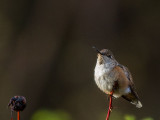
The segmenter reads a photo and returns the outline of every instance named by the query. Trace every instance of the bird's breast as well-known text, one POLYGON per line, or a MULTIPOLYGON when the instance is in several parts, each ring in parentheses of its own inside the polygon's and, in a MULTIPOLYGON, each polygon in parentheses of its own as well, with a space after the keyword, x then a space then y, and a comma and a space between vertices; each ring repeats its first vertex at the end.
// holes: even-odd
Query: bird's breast
POLYGON ((111 92, 114 84, 114 79, 113 78, 109 76, 109 74, 113 68, 111 68, 106 65, 96 65, 95 70, 95 75, 94 73, 95 81, 97 85, 102 91, 106 93, 111 92))

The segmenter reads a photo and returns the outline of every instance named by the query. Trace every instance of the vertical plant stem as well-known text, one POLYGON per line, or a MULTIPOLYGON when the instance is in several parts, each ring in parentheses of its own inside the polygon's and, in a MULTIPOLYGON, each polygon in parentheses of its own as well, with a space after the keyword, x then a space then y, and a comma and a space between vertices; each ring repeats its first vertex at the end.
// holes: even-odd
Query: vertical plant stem
POLYGON ((111 92, 110 97, 109 106, 108 113, 106 119, 107 120, 109 120, 110 115, 112 108, 112 98, 113 92, 111 92))
POLYGON ((11 120, 13 120, 13 111, 11 109, 11 120))
POLYGON ((20 120, 20 111, 17 111, 17 120, 20 120))

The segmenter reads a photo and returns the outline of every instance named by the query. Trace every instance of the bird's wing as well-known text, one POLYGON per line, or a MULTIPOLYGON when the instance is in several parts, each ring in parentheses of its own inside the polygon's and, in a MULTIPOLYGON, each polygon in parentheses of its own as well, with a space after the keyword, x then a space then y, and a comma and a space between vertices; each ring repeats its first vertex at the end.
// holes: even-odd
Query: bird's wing
POLYGON ((121 68, 122 68, 129 81, 133 82, 131 83, 134 84, 133 81, 132 75, 131 74, 128 68, 120 64, 117 65, 121 68))
POLYGON ((122 97, 133 104, 135 104, 138 108, 142 107, 142 105, 140 101, 139 100, 138 94, 136 93, 135 89, 135 85, 134 85, 132 76, 127 67, 126 67, 122 65, 118 64, 118 66, 122 68, 124 72, 124 73, 127 77, 130 82, 129 89, 130 87, 131 92, 127 94, 122 96, 122 97))
POLYGON ((122 69, 123 69, 124 73, 127 77, 127 78, 130 82, 130 86, 131 90, 135 91, 135 85, 134 85, 132 76, 127 67, 124 66, 120 64, 117 65, 122 69))

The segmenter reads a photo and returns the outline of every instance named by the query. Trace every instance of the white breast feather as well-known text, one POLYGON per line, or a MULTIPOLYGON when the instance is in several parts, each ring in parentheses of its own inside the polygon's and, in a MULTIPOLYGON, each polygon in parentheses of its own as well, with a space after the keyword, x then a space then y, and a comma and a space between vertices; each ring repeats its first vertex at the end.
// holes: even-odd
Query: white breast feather
POLYGON ((113 69, 111 67, 107 67, 110 65, 108 64, 103 64, 99 65, 97 62, 95 69, 95 81, 98 86, 102 91, 107 92, 111 92, 112 89, 114 84, 114 80, 111 80, 113 79, 108 77, 109 72, 113 69))

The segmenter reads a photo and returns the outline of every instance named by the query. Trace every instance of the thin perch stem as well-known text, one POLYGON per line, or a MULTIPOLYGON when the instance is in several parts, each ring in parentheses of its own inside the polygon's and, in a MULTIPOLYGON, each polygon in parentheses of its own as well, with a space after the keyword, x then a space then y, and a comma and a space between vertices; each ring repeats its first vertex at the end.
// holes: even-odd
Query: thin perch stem
POLYGON ((11 120, 13 120, 13 111, 11 109, 11 120))
POLYGON ((113 92, 111 92, 110 97, 109 107, 108 112, 106 119, 107 120, 109 120, 111 109, 112 111, 112 98, 113 92))
POLYGON ((20 111, 17 111, 17 120, 20 120, 20 111))

